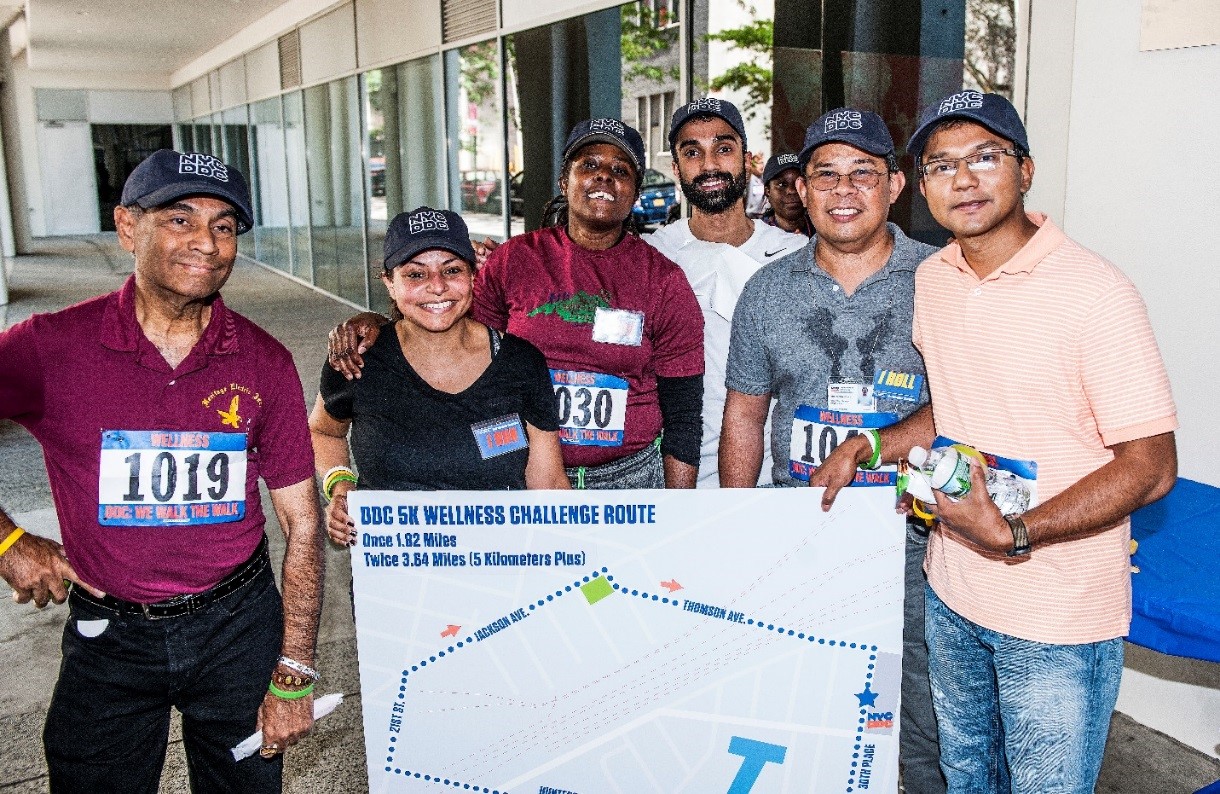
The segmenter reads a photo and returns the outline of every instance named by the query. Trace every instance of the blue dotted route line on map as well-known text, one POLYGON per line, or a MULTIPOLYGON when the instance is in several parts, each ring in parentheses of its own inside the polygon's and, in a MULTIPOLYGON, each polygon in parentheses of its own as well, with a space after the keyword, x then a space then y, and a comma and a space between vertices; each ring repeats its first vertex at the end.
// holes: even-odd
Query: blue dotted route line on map
MULTIPOLYGON (((867 709, 861 706, 852 754, 851 769, 847 783, 846 792, 853 792, 859 768, 859 757, 863 741, 867 716, 867 709)), ((877 646, 873 645, 868 648, 870 652, 868 668, 864 689, 869 689, 874 676, 877 657, 877 646)))
MULTIPOLYGON (((528 605, 531 612, 602 576, 610 583, 615 591, 649 601, 680 608, 680 599, 630 588, 616 583, 605 566, 598 570, 528 605)), ((744 624, 821 645, 870 651, 867 681, 871 681, 875 665, 877 646, 824 638, 754 619, 749 617, 744 624)), ((391 736, 384 771, 459 789, 488 794, 509 794, 508 792, 405 769, 393 766, 397 737, 391 736)), ((397 700, 405 700, 408 676, 474 643, 476 638, 469 636, 403 670, 397 700)), ((847 792, 852 792, 864 728, 866 710, 861 707, 853 756, 851 777, 848 782, 847 792)))

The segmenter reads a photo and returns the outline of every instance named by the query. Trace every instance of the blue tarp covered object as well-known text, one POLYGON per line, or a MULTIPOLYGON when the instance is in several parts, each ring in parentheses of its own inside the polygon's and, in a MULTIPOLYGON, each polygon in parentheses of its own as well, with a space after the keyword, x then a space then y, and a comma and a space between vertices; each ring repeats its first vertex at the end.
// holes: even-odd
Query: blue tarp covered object
POLYGON ((1161 500, 1132 514, 1132 536, 1139 544, 1132 562, 1140 571, 1132 575, 1133 617, 1128 641, 1168 654, 1220 662, 1220 489, 1187 479, 1179 479, 1172 491, 1161 500))

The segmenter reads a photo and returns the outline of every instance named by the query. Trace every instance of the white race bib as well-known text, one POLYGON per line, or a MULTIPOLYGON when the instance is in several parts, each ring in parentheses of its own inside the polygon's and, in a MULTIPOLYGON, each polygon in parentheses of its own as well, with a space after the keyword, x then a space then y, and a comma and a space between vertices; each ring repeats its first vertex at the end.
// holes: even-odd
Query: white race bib
MULTIPOLYGON (((812 474, 825 460, 838 445, 867 429, 878 429, 898 422, 898 415, 894 413, 851 413, 823 408, 800 405, 794 415, 790 445, 789 473, 795 479, 807 482, 812 474)), ((873 471, 858 470, 852 486, 892 486, 896 479, 896 466, 883 466, 873 471)))
POLYGON ((559 431, 561 443, 585 446, 621 446, 624 440, 628 387, 627 380, 606 374, 576 371, 550 370, 556 395, 561 426, 559 431))
POLYGON ((103 525, 145 526, 194 525, 239 521, 244 517, 246 504, 247 437, 245 433, 103 430, 102 435, 99 474, 99 523, 103 525))

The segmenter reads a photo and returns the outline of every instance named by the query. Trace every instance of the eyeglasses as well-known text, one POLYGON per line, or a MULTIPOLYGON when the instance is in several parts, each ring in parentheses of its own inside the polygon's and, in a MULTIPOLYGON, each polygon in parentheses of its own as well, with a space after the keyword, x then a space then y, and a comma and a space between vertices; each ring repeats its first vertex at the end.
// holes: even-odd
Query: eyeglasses
POLYGON ((934 180, 951 178, 957 174, 960 162, 965 162, 968 170, 973 173, 984 173, 993 171, 997 169, 1004 155, 1018 158, 1024 156, 1019 152, 1013 149, 988 149, 966 157, 934 160, 920 165, 919 172, 926 179, 934 180))
POLYGON ((852 186, 859 190, 867 190, 877 187, 884 172, 865 169, 857 169, 845 174, 841 174, 834 171, 824 170, 815 172, 807 181, 817 191, 827 191, 836 189, 842 177, 848 177, 852 186))

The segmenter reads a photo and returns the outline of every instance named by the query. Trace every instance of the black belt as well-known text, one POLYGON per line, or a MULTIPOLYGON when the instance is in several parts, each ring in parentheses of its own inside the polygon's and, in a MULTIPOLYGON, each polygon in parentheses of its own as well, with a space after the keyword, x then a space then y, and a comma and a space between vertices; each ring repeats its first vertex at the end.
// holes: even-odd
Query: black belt
POLYGON ((200 593, 182 595, 160 602, 149 604, 130 602, 107 595, 99 599, 82 588, 73 586, 71 596, 105 609, 124 615, 142 616, 151 620, 177 617, 193 613, 235 592, 250 582, 267 567, 269 561, 267 540, 265 534, 252 556, 213 587, 200 593))

